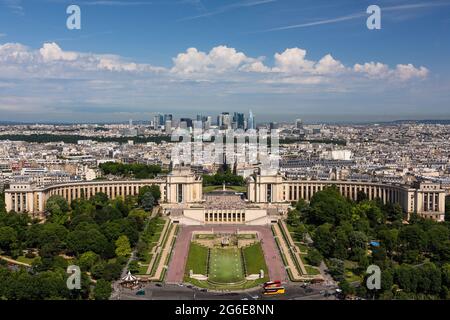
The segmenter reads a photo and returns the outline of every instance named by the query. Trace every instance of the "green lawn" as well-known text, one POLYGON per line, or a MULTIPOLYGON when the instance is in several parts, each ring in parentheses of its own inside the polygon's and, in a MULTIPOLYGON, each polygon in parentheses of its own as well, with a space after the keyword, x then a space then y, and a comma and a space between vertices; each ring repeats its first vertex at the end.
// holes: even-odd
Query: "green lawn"
POLYGON ((346 260, 344 261, 345 273, 345 279, 349 282, 358 282, 362 281, 362 277, 355 273, 356 270, 358 266, 357 262, 346 260))
POLYGON ((216 238, 216 235, 212 234, 197 234, 196 236, 195 234, 195 239, 204 240, 212 240, 216 238))
POLYGON ((247 270, 247 274, 259 274, 261 269, 263 270, 265 275, 267 275, 268 271, 262 249, 260 242, 254 244, 247 247, 243 248, 243 253, 246 265, 247 270))
POLYGON ((185 271, 188 276, 191 269, 194 274, 201 274, 206 275, 207 271, 207 266, 208 248, 192 242, 190 246, 188 257, 185 270, 185 271))
POLYGON ((256 235, 254 234, 239 234, 237 237, 238 239, 243 240, 249 239, 248 240, 252 239, 256 239, 256 235))
POLYGON ((216 283, 234 283, 242 281, 245 279, 244 275, 242 262, 240 250, 236 248, 228 248, 224 249, 220 248, 212 248, 211 251, 209 267, 209 281, 216 283))
POLYGON ((316 268, 312 266, 306 265, 305 266, 306 270, 308 275, 316 275, 320 274, 320 271, 316 268))
POLYGON ((24 256, 19 256, 16 260, 20 262, 25 263, 31 265, 32 263, 36 258, 28 258, 24 256))

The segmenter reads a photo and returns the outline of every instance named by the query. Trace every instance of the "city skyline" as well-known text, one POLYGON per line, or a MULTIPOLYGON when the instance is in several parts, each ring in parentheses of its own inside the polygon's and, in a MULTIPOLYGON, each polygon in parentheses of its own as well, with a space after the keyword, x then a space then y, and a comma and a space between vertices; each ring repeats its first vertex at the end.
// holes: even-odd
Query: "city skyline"
POLYGON ((2 120, 28 122, 116 122, 131 118, 138 120, 148 119, 156 112, 171 113, 179 117, 197 113, 214 114, 224 111, 252 110, 262 122, 276 121, 281 122, 300 116, 306 122, 354 122, 450 118, 448 107, 450 87, 449 67, 446 61, 450 48, 445 36, 449 26, 448 15, 450 4, 444 1, 376 1, 382 11, 382 30, 368 30, 366 25, 368 1, 342 1, 339 6, 325 1, 303 2, 274 0, 221 2, 196 0, 155 2, 78 1, 82 14, 82 30, 67 30, 66 25, 68 1, 16 1, 0 1, 0 108, 2 120))

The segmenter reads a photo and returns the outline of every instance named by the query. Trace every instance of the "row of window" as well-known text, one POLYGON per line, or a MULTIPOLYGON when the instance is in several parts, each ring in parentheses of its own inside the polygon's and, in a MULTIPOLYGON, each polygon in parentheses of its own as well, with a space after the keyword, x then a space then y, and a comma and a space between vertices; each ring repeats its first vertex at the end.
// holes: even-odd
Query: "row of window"
MULTIPOLYGON (((103 186, 87 187, 77 188, 77 187, 66 189, 57 189, 50 191, 50 195, 58 195, 62 196, 67 199, 75 199, 83 197, 89 198, 99 192, 102 192, 108 195, 109 197, 114 198, 119 196, 134 195, 138 194, 140 189, 143 186, 132 185, 134 186, 103 186)), ((164 185, 164 192, 166 187, 164 185)))
POLYGON ((439 194, 437 193, 424 193, 423 198, 423 211, 439 211, 439 194))
POLYGON ((205 222, 237 222, 241 223, 245 222, 245 213, 205 213, 205 222))
MULTIPOLYGON (((382 189, 377 187, 353 186, 338 186, 339 191, 345 196, 351 198, 355 201, 355 193, 362 191, 369 197, 372 199, 378 198, 383 199, 387 201, 400 202, 400 192, 389 188, 386 192, 382 189)), ((327 186, 321 185, 315 186, 289 185, 289 196, 287 199, 285 190, 283 190, 283 196, 284 200, 295 201, 299 200, 301 198, 308 200, 317 192, 322 190, 327 186)))

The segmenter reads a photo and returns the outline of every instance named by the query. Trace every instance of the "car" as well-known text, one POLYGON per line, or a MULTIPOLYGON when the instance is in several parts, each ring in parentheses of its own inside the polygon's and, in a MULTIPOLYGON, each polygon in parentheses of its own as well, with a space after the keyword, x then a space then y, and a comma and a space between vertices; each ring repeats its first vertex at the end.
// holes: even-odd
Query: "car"
POLYGON ((306 288, 305 291, 306 293, 310 293, 313 292, 313 289, 309 288, 306 288))
POLYGON ((141 296, 145 295, 145 290, 143 289, 141 289, 137 291, 136 294, 137 296, 141 296))
POLYGON ((208 292, 208 290, 206 289, 202 289, 199 291, 204 292, 208 292))
POLYGON ((156 283, 155 286, 160 287, 162 287, 162 284, 160 283, 156 283))
POLYGON ((193 287, 192 285, 187 285, 186 287, 190 289, 194 288, 193 287))

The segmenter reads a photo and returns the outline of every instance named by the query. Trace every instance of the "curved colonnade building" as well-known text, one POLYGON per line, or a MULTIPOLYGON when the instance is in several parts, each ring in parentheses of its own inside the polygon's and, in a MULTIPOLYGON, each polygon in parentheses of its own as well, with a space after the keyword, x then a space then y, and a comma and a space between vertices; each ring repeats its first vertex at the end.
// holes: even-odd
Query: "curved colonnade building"
POLYGON ((352 200, 356 201, 359 192, 364 192, 367 198, 370 200, 380 199, 383 203, 398 203, 407 214, 417 213, 420 216, 438 221, 444 221, 445 211, 445 201, 446 191, 437 183, 422 183, 412 186, 407 185, 377 182, 363 181, 321 180, 304 180, 288 179, 277 172, 276 174, 256 175, 249 179, 247 196, 249 200, 256 203, 279 204, 296 201, 302 199, 309 201, 316 192, 320 191, 329 186, 335 186, 342 195, 352 200))
POLYGON ((43 187, 21 183, 13 184, 5 192, 6 207, 8 211, 27 212, 34 215, 44 213, 46 201, 53 195, 59 195, 65 198, 69 203, 75 199, 83 197, 88 198, 99 192, 107 194, 109 198, 124 197, 138 194, 141 187, 148 185, 159 185, 161 192, 161 204, 165 213, 171 217, 172 221, 184 224, 251 224, 258 225, 267 224, 277 220, 285 213, 291 202, 303 199, 309 201, 314 194, 328 186, 335 185, 341 194, 353 200, 357 199, 358 192, 364 192, 369 200, 379 199, 385 203, 398 203, 407 214, 416 213, 421 216, 438 221, 444 221, 445 209, 445 192, 438 183, 422 183, 414 187, 405 185, 359 181, 339 181, 291 180, 278 173, 274 174, 256 174, 247 179, 247 200, 240 200, 228 192, 219 193, 214 196, 203 196, 202 189, 202 179, 187 168, 174 169, 170 174, 153 179, 143 180, 110 181, 106 180, 64 183, 43 187))

